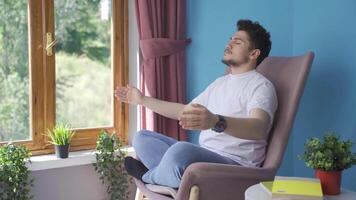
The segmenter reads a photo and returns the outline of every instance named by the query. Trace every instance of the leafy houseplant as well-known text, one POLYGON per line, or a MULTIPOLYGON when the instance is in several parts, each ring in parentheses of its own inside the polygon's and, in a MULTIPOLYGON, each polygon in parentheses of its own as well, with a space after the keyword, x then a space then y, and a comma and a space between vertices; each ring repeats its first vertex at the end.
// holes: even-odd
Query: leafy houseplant
POLYGON ((109 133, 103 130, 102 130, 99 135, 97 142, 96 151, 96 163, 94 163, 95 171, 97 171, 103 184, 106 182, 108 182, 107 191, 110 196, 110 200, 124 200, 128 199, 129 192, 128 191, 129 183, 132 181, 129 177, 127 173, 124 168, 123 161, 126 153, 122 151, 122 145, 119 139, 115 133, 109 135, 109 133))
POLYGON ((68 158, 69 148, 70 142, 75 132, 71 130, 70 126, 67 124, 59 124, 55 126, 52 131, 48 130, 48 137, 49 137, 51 141, 50 142, 55 145, 55 149, 56 155, 58 158, 68 158))
POLYGON ((335 195, 340 193, 340 188, 342 171, 351 167, 356 164, 356 154, 351 152, 351 150, 353 143, 349 140, 345 141, 341 141, 339 136, 336 136, 336 134, 331 132, 324 135, 323 141, 315 137, 308 139, 304 146, 305 146, 305 150, 303 155, 298 157, 302 160, 304 160, 307 166, 316 170, 315 176, 320 179, 322 187, 324 194, 335 195))
POLYGON ((0 199, 3 200, 15 199, 18 200, 28 200, 34 198, 30 193, 30 189, 33 185, 33 179, 29 179, 29 171, 25 165, 26 161, 30 161, 30 153, 28 149, 24 146, 19 146, 11 144, 6 144, 0 148, 0 199))

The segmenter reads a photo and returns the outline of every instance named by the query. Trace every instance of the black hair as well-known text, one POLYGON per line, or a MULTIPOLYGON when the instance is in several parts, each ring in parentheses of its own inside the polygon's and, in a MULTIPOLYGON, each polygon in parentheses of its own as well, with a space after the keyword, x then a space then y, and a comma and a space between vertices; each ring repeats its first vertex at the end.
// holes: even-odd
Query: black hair
POLYGON ((244 19, 242 19, 237 22, 237 27, 238 31, 245 31, 248 35, 249 37, 249 41, 251 45, 250 48, 253 49, 259 49, 261 53, 257 59, 257 65, 258 65, 268 56, 271 49, 271 46, 270 33, 266 31, 266 29, 260 25, 257 21, 253 22, 250 20, 244 19))

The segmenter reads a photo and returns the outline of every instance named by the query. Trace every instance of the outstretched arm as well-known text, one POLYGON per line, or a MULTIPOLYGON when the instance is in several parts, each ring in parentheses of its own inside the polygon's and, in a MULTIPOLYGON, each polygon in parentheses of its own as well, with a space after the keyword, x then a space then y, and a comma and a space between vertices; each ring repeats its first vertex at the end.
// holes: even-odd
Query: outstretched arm
POLYGON ((148 108, 154 112, 169 118, 177 120, 182 113, 186 105, 178 103, 176 103, 165 101, 150 97, 145 96, 136 88, 128 85, 125 87, 117 87, 115 91, 115 97, 120 101, 134 105, 140 105, 144 106, 148 108))

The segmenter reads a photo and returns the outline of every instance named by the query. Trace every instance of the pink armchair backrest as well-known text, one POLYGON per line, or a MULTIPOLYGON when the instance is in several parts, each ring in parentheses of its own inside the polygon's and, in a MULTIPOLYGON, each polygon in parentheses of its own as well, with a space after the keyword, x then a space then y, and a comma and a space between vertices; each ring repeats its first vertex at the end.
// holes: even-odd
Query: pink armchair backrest
POLYGON ((299 102, 301 98, 306 81, 314 56, 314 52, 309 52, 304 55, 295 57, 268 57, 258 66, 257 71, 264 75, 267 78, 274 84, 278 98, 278 108, 275 115, 273 128, 271 129, 269 137, 269 144, 267 150, 266 158, 262 168, 271 168, 275 170, 278 170, 282 160, 288 141, 289 136, 293 125, 294 119, 296 115, 299 102))

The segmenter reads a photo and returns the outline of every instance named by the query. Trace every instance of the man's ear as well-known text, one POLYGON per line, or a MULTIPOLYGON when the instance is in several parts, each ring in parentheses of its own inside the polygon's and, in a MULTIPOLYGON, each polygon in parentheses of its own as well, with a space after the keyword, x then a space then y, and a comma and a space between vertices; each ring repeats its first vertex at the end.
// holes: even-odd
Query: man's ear
POLYGON ((255 49, 251 51, 253 52, 250 53, 250 59, 253 60, 257 60, 257 59, 259 56, 261 52, 259 49, 255 49))

